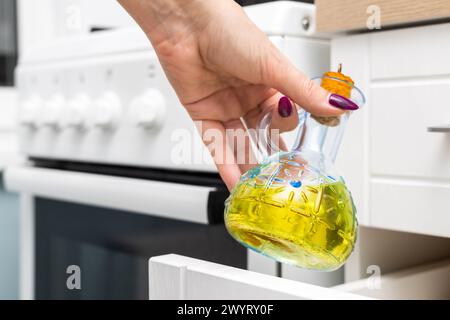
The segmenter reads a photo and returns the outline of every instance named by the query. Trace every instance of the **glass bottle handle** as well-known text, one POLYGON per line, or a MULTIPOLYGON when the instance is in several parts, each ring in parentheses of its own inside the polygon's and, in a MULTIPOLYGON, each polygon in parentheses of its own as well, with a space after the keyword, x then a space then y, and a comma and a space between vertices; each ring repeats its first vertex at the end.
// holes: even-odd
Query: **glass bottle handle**
POLYGON ((309 113, 300 108, 297 107, 298 118, 298 122, 297 127, 293 130, 297 130, 296 137, 291 147, 287 150, 280 148, 279 142, 282 141, 282 137, 280 136, 280 132, 278 128, 271 128, 272 120, 272 110, 270 110, 262 117, 258 127, 259 138, 258 145, 263 153, 263 157, 265 158, 277 152, 281 151, 290 151, 297 150, 300 146, 304 123, 309 115, 309 113))

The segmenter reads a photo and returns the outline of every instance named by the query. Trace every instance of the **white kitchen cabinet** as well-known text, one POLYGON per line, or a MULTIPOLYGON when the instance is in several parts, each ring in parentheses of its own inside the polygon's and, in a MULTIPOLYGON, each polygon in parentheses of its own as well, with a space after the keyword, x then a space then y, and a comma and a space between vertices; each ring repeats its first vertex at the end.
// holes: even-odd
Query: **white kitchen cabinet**
POLYGON ((450 180, 450 132, 446 134, 435 132, 430 132, 426 129, 450 123, 450 105, 447 101, 450 88, 450 76, 449 79, 442 79, 430 81, 411 81, 400 83, 376 83, 371 86, 371 99, 373 107, 369 109, 371 133, 370 150, 372 162, 371 170, 373 175, 378 176, 388 175, 393 177, 430 179, 436 181, 444 179, 450 180))
POLYGON ((422 77, 428 78, 434 76, 440 76, 445 77, 450 74, 450 64, 448 58, 450 51, 450 23, 441 24, 372 33, 365 35, 369 38, 370 46, 369 50, 370 56, 370 78, 377 81, 382 82, 389 79, 397 81, 402 80, 421 80, 422 77))
POLYGON ((450 132, 429 132, 428 128, 450 125, 450 106, 447 98, 450 84, 450 23, 394 30, 341 37, 332 40, 332 66, 342 61, 345 73, 351 75, 367 97, 367 103, 349 123, 338 159, 338 164, 351 190, 359 213, 360 225, 444 237, 450 237, 450 207, 447 202, 450 197, 450 132))
POLYGON ((450 260, 425 265, 382 276, 375 276, 362 280, 349 283, 331 288, 326 288, 318 286, 271 276, 209 262, 171 254, 151 258, 149 262, 149 297, 154 300, 167 299, 193 300, 198 299, 214 300, 218 299, 223 300, 258 299, 265 300, 288 299, 342 299, 450 299, 450 283, 444 279, 450 279, 450 260))
POLYGON ((402 270, 379 277, 371 277, 337 286, 333 287, 333 289, 352 293, 363 296, 367 296, 377 299, 391 300, 389 299, 402 300, 408 299, 415 300, 446 300, 450 299, 450 269, 450 260, 444 260, 402 270))
POLYGON ((371 186, 371 196, 372 202, 371 211, 372 215, 371 220, 371 225, 375 227, 435 235, 437 236, 448 237, 450 233, 450 218, 449 211, 450 185, 443 183, 433 183, 420 181, 410 181, 404 182, 400 180, 382 179, 373 179, 371 186))

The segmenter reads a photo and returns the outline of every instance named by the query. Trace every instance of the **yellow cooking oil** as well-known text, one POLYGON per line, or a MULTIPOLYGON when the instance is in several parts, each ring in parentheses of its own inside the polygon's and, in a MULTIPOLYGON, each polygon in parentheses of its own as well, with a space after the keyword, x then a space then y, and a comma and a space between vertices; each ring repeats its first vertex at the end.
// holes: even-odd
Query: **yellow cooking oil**
POLYGON ((240 182, 234 189, 226 202, 225 219, 226 226, 229 232, 237 241, 254 250, 282 262, 292 264, 303 268, 327 271, 335 270, 341 266, 352 252, 357 233, 357 221, 355 215, 356 211, 350 194, 343 182, 329 179, 318 184, 301 184, 300 180, 293 183, 260 183, 257 177, 240 182))

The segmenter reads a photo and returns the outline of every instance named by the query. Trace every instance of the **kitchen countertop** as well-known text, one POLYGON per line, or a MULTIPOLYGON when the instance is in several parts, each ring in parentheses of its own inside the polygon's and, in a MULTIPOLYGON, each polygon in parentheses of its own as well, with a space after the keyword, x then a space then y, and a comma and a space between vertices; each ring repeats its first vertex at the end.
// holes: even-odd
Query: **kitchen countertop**
POLYGON ((320 32, 338 32, 353 31, 357 30, 362 31, 368 31, 368 26, 375 22, 378 17, 381 24, 381 28, 419 24, 434 23, 445 19, 450 20, 450 2, 447 0, 429 0, 425 1, 417 0, 380 0, 376 1, 366 0, 316 0, 317 22, 317 30, 320 32))

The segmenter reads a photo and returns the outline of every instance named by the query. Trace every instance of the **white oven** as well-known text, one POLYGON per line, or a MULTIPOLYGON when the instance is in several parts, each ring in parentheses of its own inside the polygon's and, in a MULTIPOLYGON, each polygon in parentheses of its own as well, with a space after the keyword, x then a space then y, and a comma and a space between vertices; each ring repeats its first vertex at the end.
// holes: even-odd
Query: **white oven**
MULTIPOLYGON (((175 253, 222 264, 324 285, 338 284, 342 279, 342 271, 320 275, 281 265, 254 253, 248 252, 228 235, 223 224, 223 203, 228 194, 192 123, 167 80, 145 35, 135 26, 58 38, 47 45, 31 48, 23 53, 16 73, 20 104, 18 120, 20 148, 27 160, 22 164, 8 167, 5 173, 6 188, 21 193, 21 298, 148 298, 148 259, 154 256, 175 253), (70 266, 77 266, 81 271, 81 290, 68 288, 66 282, 70 266), (192 156, 180 155, 180 144, 187 144, 192 156)), ((284 1, 245 7, 248 15, 292 61, 311 77, 329 70, 329 40, 314 32, 314 5, 284 1)))

